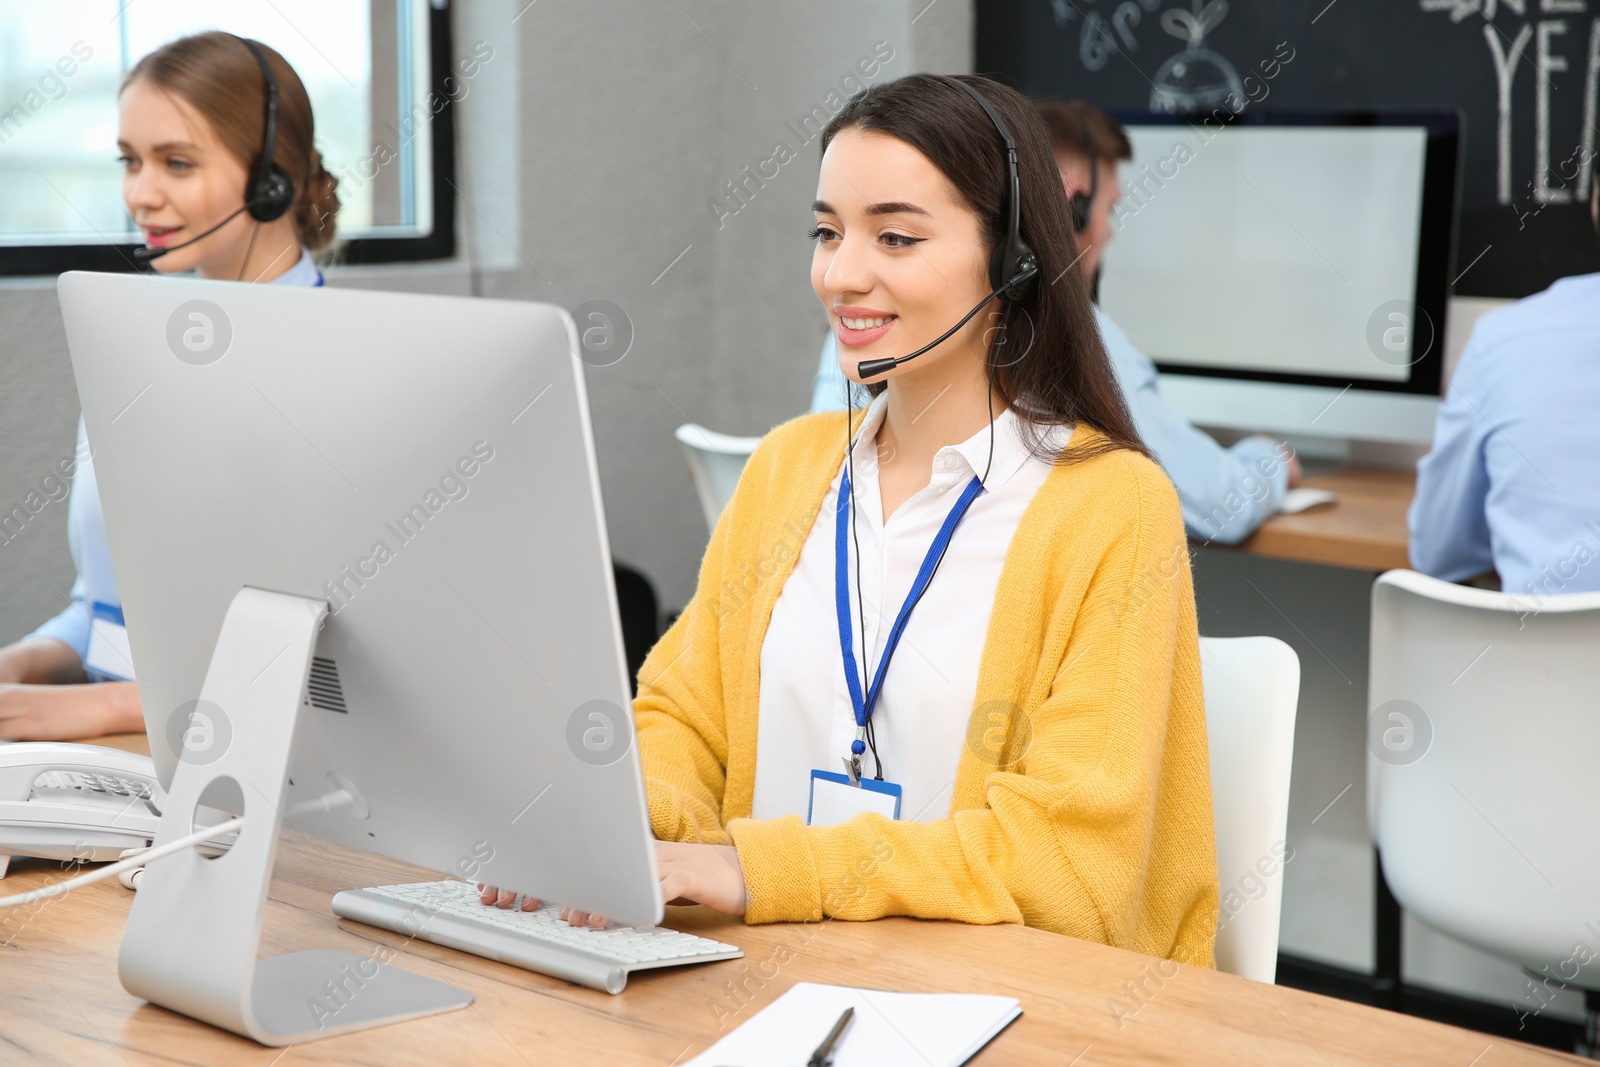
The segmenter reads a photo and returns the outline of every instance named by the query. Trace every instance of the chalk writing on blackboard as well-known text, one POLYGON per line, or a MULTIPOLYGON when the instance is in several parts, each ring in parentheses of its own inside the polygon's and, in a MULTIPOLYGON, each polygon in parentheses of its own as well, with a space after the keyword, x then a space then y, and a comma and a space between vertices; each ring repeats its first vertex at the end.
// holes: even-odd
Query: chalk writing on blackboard
MULTIPOLYGON (((1562 184, 1552 184, 1551 140, 1562 136, 1551 129, 1551 92, 1561 89, 1555 78, 1572 68, 1561 39, 1582 38, 1583 21, 1559 17, 1524 21, 1511 33, 1493 20, 1501 12, 1525 17, 1532 0, 1418 0, 1422 12, 1446 13, 1454 24, 1474 15, 1482 16, 1481 28, 1496 80, 1496 200, 1501 205, 1511 205, 1513 182, 1512 140, 1515 90, 1518 76, 1526 66, 1534 72, 1534 157, 1531 192, 1540 204, 1563 204, 1588 195, 1595 153, 1597 86, 1600 81, 1600 18, 1594 18, 1589 26, 1583 93, 1582 126, 1575 151, 1567 160, 1577 159, 1576 174, 1561 170, 1562 184)), ((1586 0, 1539 0, 1538 11, 1546 15, 1580 15, 1587 10, 1586 0)))
POLYGON ((1109 19, 1092 7, 1084 13, 1075 0, 1051 0, 1051 6, 1057 28, 1063 29, 1081 17, 1083 21, 1079 33, 1079 59, 1090 72, 1102 69, 1113 52, 1120 50, 1131 52, 1138 50, 1138 42, 1134 32, 1146 13, 1155 11, 1162 0, 1124 0, 1115 7, 1109 19))
POLYGON ((1187 49, 1166 60, 1153 78, 1149 107, 1153 113, 1185 113, 1209 110, 1223 103, 1230 95, 1243 98, 1244 89, 1237 71, 1227 59, 1204 45, 1205 37, 1226 14, 1228 9, 1226 0, 1211 0, 1202 6, 1201 0, 1193 0, 1191 11, 1173 7, 1164 12, 1160 21, 1164 30, 1187 43, 1187 49))
MULTIPOLYGON (((1246 91, 1232 62, 1204 44, 1208 35, 1228 12, 1228 0, 1190 0, 1190 8, 1171 8, 1162 13, 1159 24, 1164 31, 1184 42, 1184 50, 1166 60, 1151 80, 1150 110, 1163 113, 1204 112, 1221 105, 1232 94, 1242 99, 1246 91)), ((1100 72, 1114 52, 1133 53, 1140 49, 1135 31, 1163 0, 1122 0, 1106 15, 1094 7, 1082 8, 1076 0, 1050 0, 1056 26, 1064 30, 1079 22, 1078 56, 1086 71, 1100 72)))

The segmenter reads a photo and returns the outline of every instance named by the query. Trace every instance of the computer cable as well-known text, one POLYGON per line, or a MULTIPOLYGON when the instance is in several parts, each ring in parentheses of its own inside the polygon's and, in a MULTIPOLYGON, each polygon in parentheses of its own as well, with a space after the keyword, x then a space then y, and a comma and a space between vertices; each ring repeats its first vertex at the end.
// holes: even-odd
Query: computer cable
MULTIPOLYGON (((158 846, 125 852, 123 858, 100 869, 84 873, 54 884, 19 894, 0 898, 0 910, 23 906, 41 900, 50 900, 78 888, 129 872, 129 877, 122 884, 135 889, 139 879, 132 874, 147 864, 203 842, 237 830, 246 822, 245 816, 238 816, 218 824, 203 828, 177 840, 158 846)), ((288 814, 292 816, 316 812, 323 812, 354 803, 354 797, 348 790, 340 789, 292 807, 288 814)))

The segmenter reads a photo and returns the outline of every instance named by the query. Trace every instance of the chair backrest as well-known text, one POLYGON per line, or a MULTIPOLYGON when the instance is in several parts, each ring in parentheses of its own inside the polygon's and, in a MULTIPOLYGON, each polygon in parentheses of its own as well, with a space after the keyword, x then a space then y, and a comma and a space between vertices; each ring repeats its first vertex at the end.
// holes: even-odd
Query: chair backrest
POLYGON ((1600 592, 1559 596, 1521 596, 1458 586, 1407 570, 1382 574, 1373 588, 1368 729, 1368 813, 1386 879, 1399 903, 1425 924, 1491 954, 1588 988, 1600 988, 1600 962, 1580 966, 1600 953, 1600 853, 1591 840, 1600 794, 1600 592))
POLYGON ((719 433, 691 423, 676 428, 675 436, 682 446, 688 461, 690 477, 694 484, 709 528, 713 529, 721 513, 732 496, 746 462, 760 441, 761 437, 736 437, 719 433))
POLYGON ((1286 840, 1294 729, 1300 677, 1299 658, 1288 645, 1274 637, 1199 639, 1213 788, 1213 808, 1221 900, 1215 951, 1218 969, 1263 982, 1274 982, 1278 948, 1284 861, 1291 859, 1286 840))

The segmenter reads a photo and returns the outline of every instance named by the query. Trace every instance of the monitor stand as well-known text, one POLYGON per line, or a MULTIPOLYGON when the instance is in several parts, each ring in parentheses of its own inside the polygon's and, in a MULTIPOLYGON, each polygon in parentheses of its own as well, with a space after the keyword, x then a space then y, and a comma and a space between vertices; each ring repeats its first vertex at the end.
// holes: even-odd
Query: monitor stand
POLYGON ((472 994, 364 956, 329 950, 310 950, 257 959, 269 884, 282 824, 288 761, 316 637, 327 612, 326 602, 244 587, 230 603, 201 691, 201 708, 220 709, 225 721, 199 724, 206 732, 197 744, 183 746, 157 834, 156 845, 191 834, 203 791, 221 782, 214 794, 242 795, 246 820, 228 853, 208 859, 192 848, 153 862, 145 871, 126 925, 119 958, 119 980, 130 994, 272 1046, 283 1046, 467 1007, 472 994))

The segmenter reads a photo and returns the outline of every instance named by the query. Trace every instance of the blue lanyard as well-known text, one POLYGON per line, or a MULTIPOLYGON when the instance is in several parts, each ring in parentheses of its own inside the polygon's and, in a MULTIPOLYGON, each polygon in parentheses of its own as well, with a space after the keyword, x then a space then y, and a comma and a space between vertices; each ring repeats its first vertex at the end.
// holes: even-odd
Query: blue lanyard
POLYGON ((321 272, 318 270, 317 276, 317 280, 314 282, 312 287, 321 287, 325 285, 325 280, 321 272))
POLYGON ((857 724, 857 737, 852 743, 852 753, 858 758, 865 750, 865 731, 880 695, 887 670, 914 607, 931 581, 934 570, 948 545, 955 529, 983 487, 979 478, 974 476, 948 515, 928 551, 889 634, 881 659, 870 686, 864 695, 853 647, 853 627, 850 614, 848 543, 851 490, 849 475, 844 473, 836 507, 836 606, 844 670, 857 724))

